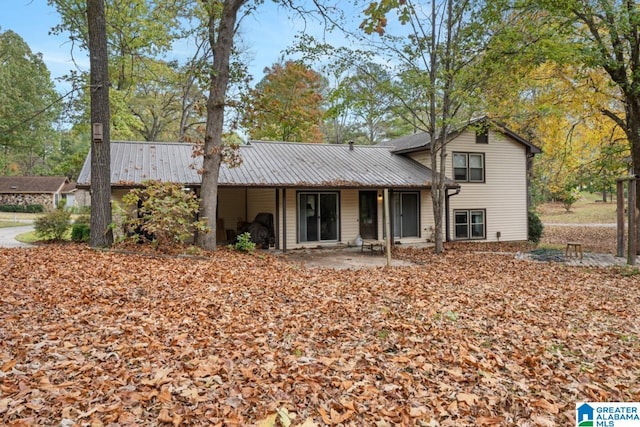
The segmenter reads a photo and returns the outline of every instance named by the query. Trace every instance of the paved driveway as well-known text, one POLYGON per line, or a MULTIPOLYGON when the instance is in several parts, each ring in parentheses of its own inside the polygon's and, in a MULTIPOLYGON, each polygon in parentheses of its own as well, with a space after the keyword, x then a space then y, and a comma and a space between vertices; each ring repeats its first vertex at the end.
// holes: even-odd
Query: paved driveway
POLYGON ((19 242, 20 241, 15 240, 15 236, 34 230, 34 225, 27 225, 25 226, 10 227, 0 228, 0 247, 12 248, 13 247, 29 247, 33 245, 31 245, 19 242))

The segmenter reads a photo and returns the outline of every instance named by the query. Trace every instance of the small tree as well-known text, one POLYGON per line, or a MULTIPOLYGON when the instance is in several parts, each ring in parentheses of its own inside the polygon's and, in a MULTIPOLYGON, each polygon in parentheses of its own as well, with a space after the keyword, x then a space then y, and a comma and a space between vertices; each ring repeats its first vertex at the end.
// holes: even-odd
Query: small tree
POLYGON ((156 249, 165 251, 173 247, 183 245, 188 238, 193 237, 196 231, 208 233, 209 229, 204 221, 196 219, 199 206, 199 202, 194 192, 186 191, 176 183, 146 182, 144 188, 134 189, 123 197, 123 202, 130 214, 125 223, 128 233, 138 242, 142 236, 149 238, 156 249))

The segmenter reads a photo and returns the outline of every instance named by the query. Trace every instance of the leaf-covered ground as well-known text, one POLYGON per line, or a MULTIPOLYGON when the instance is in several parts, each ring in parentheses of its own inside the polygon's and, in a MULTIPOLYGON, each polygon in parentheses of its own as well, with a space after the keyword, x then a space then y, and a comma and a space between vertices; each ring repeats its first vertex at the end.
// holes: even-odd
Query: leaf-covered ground
POLYGON ((427 250, 405 250, 403 255, 422 264, 414 267, 360 270, 309 270, 276 257, 219 251, 206 260, 103 253, 70 245, 0 250, 0 424, 49 426, 228 425, 527 426, 572 425, 576 401, 640 401, 640 276, 625 277, 619 269, 596 270, 515 260, 513 256, 452 249, 439 258, 427 250))

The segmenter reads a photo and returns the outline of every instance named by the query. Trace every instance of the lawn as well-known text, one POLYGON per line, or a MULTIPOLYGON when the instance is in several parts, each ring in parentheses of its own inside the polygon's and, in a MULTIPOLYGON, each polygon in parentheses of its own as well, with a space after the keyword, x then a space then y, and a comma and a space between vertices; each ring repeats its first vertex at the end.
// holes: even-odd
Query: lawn
POLYGON ((601 202, 601 195, 596 195, 588 193, 582 193, 579 199, 568 212, 561 202, 552 202, 539 205, 537 210, 543 223, 550 224, 616 224, 616 212, 617 204, 615 200, 612 202, 601 202))
POLYGON ((319 426, 323 425, 522 426, 574 425, 576 401, 640 401, 640 339, 637 321, 640 316, 638 276, 629 276, 629 270, 573 268, 561 265, 516 260, 513 255, 470 251, 470 245, 454 246, 438 257, 429 250, 403 249, 398 254, 421 264, 414 267, 360 271, 309 270, 284 259, 260 253, 249 256, 223 249, 208 257, 188 258, 153 257, 92 250, 68 243, 27 249, 0 249, 3 284, 0 291, 0 425, 266 425, 319 426))
POLYGON ((600 200, 600 195, 582 193, 581 197, 571 208, 568 213, 561 203, 546 203, 536 207, 541 219, 545 226, 541 243, 542 247, 564 249, 566 242, 574 241, 581 242, 584 250, 588 252, 616 254, 616 211, 617 205, 615 201, 603 203, 595 200, 600 200))

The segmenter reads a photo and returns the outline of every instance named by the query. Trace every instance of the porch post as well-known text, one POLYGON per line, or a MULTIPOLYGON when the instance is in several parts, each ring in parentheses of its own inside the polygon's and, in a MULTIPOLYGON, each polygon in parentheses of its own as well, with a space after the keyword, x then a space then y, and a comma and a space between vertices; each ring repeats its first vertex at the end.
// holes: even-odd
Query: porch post
POLYGON ((282 248, 283 252, 286 252, 287 248, 287 234, 286 232, 287 228, 286 217, 287 219, 286 211, 287 207, 286 196, 286 188, 282 188, 282 203, 283 207, 282 214, 282 224, 283 222, 282 231, 282 248))
POLYGON ((391 233, 390 218, 389 214, 390 210, 389 205, 389 192, 388 188, 384 188, 384 205, 385 227, 385 233, 387 238, 385 244, 386 242, 386 249, 387 267, 391 267, 391 243, 392 237, 391 233))
POLYGON ((625 231, 624 208, 624 181, 619 179, 618 179, 616 183, 617 187, 617 250, 616 257, 624 257, 624 237, 625 231))

